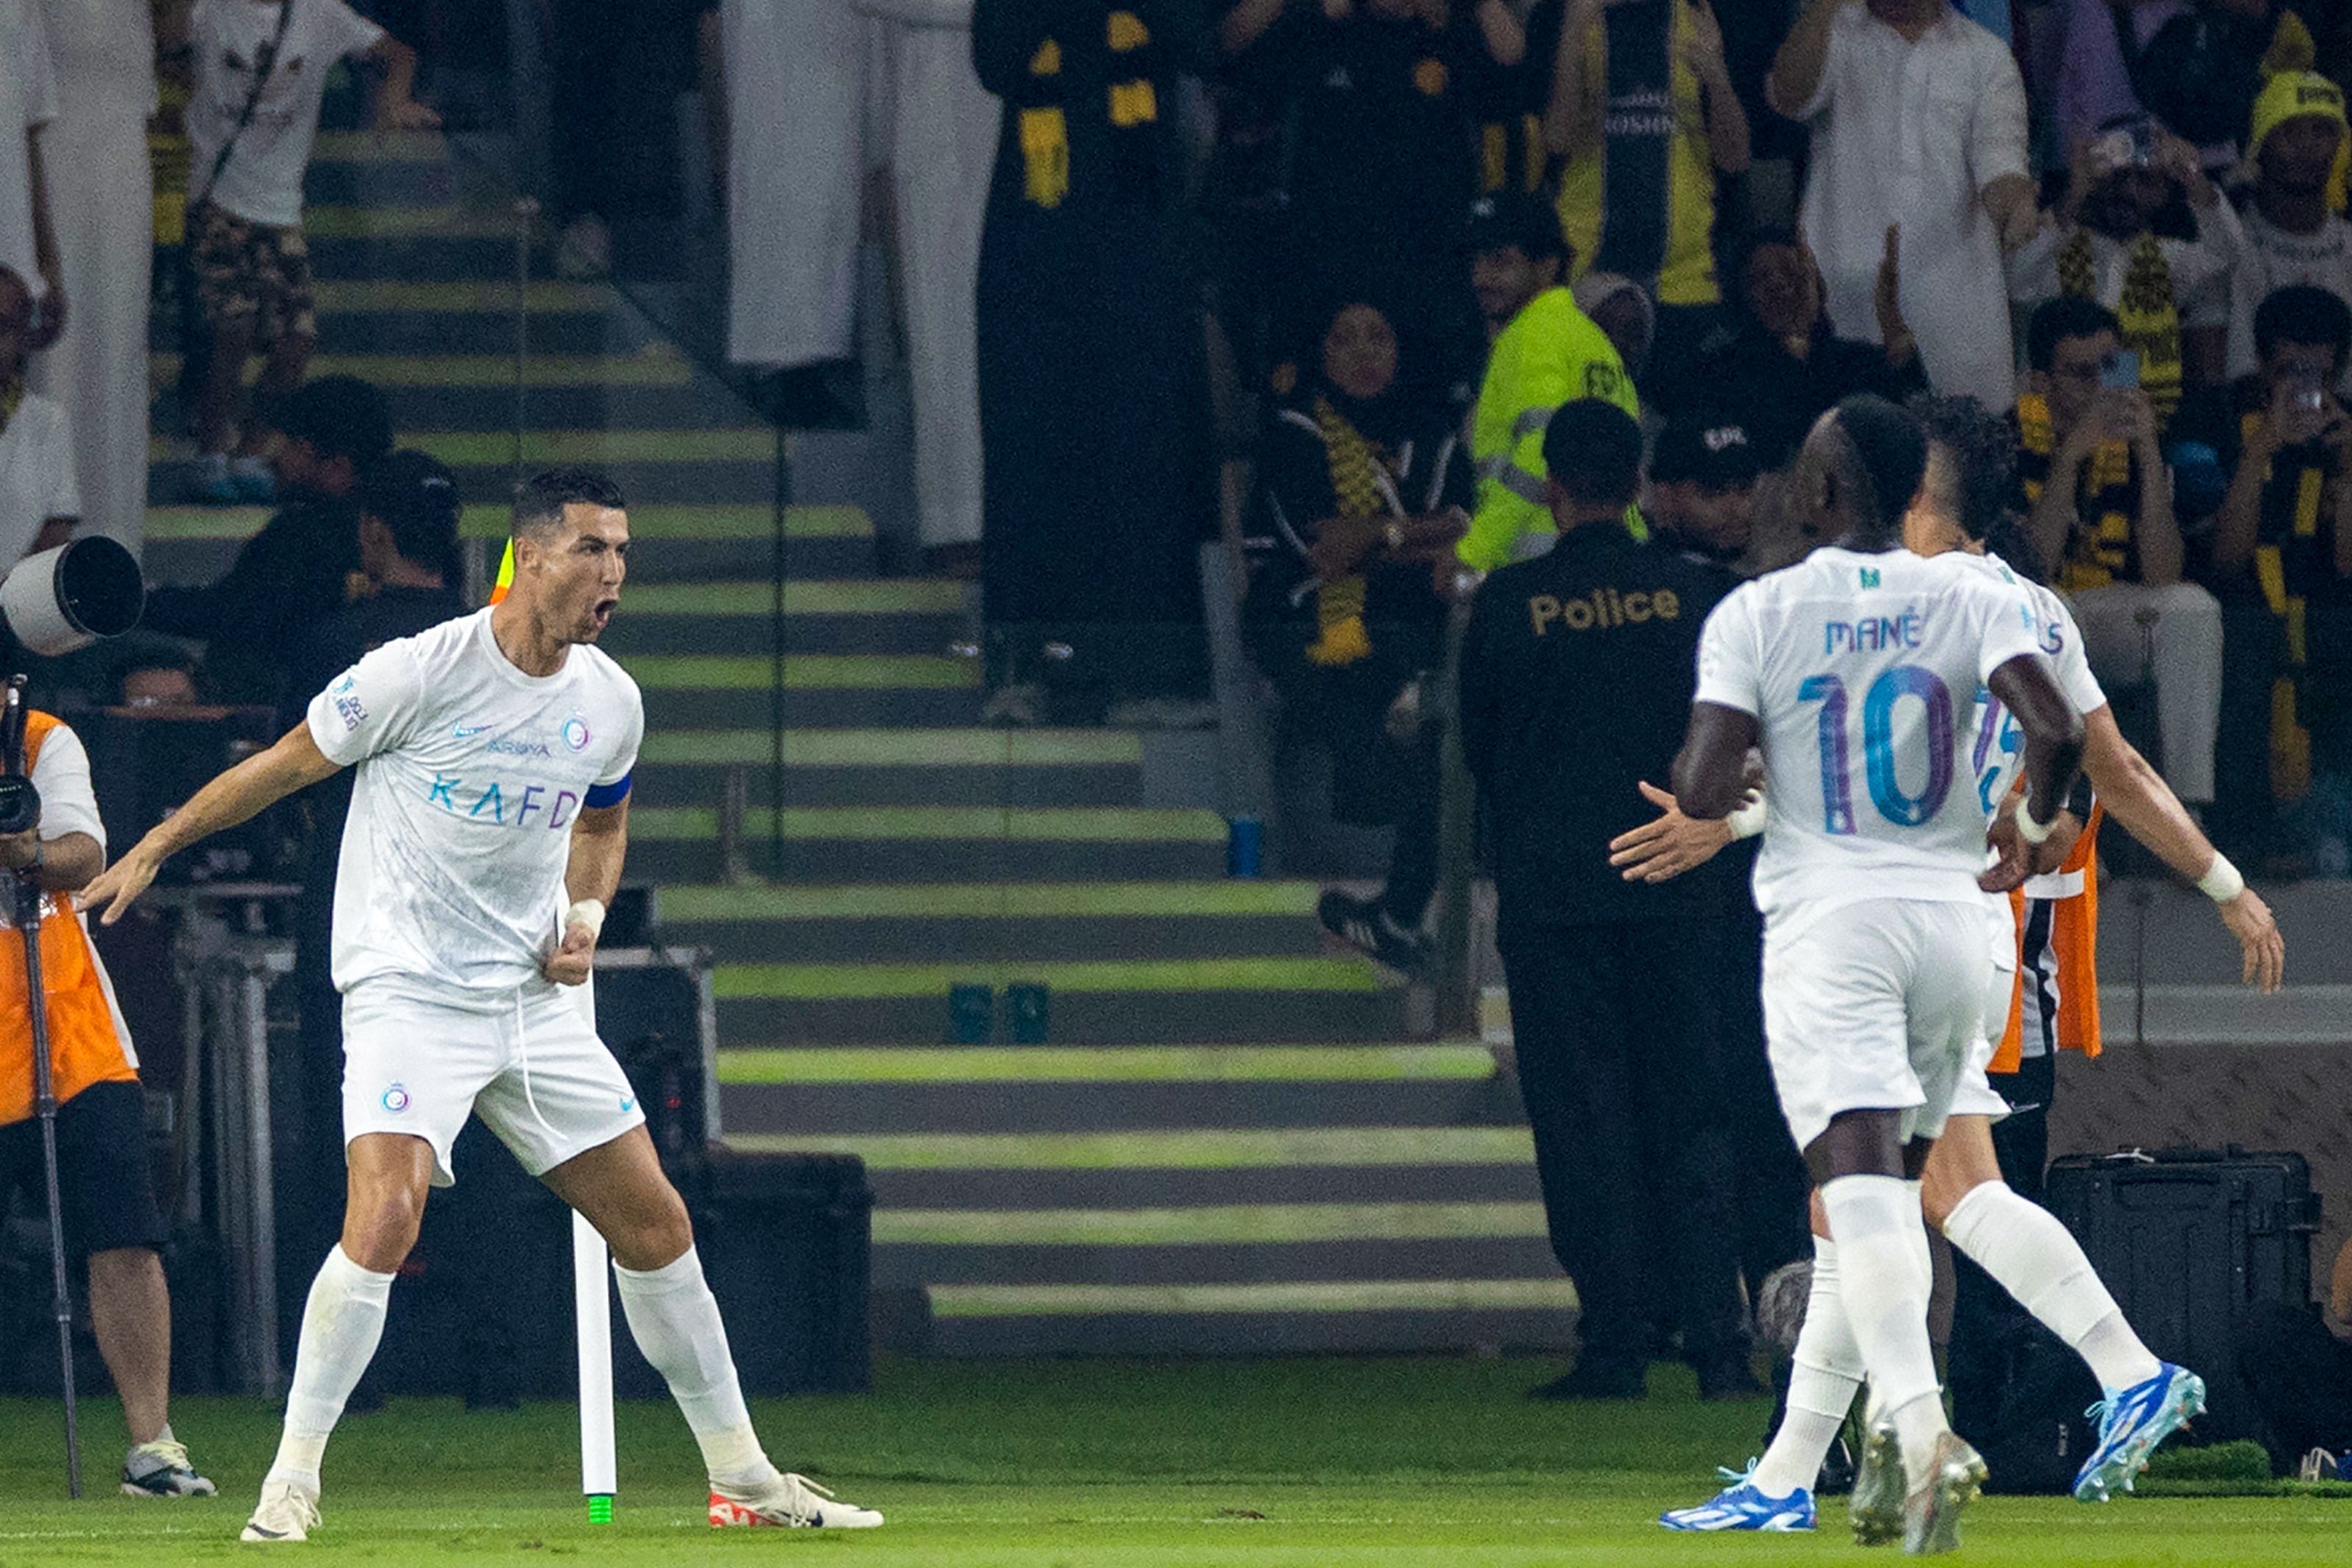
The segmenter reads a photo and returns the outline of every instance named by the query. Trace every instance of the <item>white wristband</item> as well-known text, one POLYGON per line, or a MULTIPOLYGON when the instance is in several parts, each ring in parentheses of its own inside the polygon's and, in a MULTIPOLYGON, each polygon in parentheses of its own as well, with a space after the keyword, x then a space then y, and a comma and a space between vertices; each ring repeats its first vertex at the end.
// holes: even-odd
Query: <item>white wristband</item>
POLYGON ((2056 814, 2046 823, 2034 821, 2025 801, 2021 801, 2014 816, 2019 836, 2027 843, 2037 846, 2048 841, 2055 831, 2057 821, 2056 814))
POLYGON ((1765 830, 1767 812, 1766 804, 1760 793, 1752 791, 1747 800, 1725 818, 1735 840, 1756 837, 1765 830))
POLYGON ((570 906, 564 916, 563 926, 568 931, 572 925, 584 925, 590 930, 592 940, 600 939, 606 915, 606 907, 601 900, 592 899, 578 900, 570 906))
POLYGON ((2245 891, 2243 876, 2227 857, 2217 852, 2211 864, 2197 884, 2200 892, 2218 904, 2225 904, 2236 898, 2245 891))

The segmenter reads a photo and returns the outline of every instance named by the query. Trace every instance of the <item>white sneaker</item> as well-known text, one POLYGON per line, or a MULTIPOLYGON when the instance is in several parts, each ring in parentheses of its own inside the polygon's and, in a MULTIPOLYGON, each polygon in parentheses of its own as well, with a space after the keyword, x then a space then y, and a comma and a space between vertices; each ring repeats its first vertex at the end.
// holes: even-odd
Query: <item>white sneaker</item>
POLYGON ((168 1428, 156 1441, 131 1448, 126 1457, 121 1490, 126 1496, 160 1498, 217 1495, 215 1483, 194 1469, 185 1445, 170 1437, 168 1428))
POLYGON ((714 1528, 762 1527, 861 1529, 879 1527, 885 1521, 881 1513, 835 1500, 832 1492, 797 1474, 782 1473, 768 1487, 754 1493, 735 1495, 713 1486, 709 1497, 709 1522, 714 1528))
POLYGON ((290 1480, 273 1478, 265 1480, 261 1498, 240 1539, 247 1542, 297 1542, 306 1541, 308 1531, 321 1522, 317 1490, 290 1480))

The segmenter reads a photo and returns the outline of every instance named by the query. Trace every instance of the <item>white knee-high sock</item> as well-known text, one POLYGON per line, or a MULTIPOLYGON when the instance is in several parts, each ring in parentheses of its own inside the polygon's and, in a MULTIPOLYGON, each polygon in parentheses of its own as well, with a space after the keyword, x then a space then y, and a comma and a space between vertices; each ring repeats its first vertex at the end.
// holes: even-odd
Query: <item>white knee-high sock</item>
POLYGON ((1784 1497, 1799 1488, 1811 1489, 1864 1380, 1864 1366, 1848 1322, 1840 1289, 1839 1250, 1834 1241, 1814 1238, 1815 1260, 1806 1314, 1796 1346, 1786 1409, 1780 1425, 1750 1480, 1767 1497, 1784 1497))
POLYGON ((2111 1395, 2156 1375, 2162 1365, 2135 1333, 2075 1239, 2055 1217, 1998 1180, 1974 1186, 1954 1208, 1942 1228, 1954 1247, 1975 1261, 2052 1332, 2081 1354, 2111 1395))
POLYGON ((736 1489, 757 1489, 778 1476, 753 1431, 717 1304, 705 1279, 697 1250, 691 1247, 678 1259, 660 1269, 640 1272, 614 1265, 625 1317, 643 1354, 664 1377, 702 1449, 711 1481, 736 1489))
POLYGON ((381 1339, 393 1275, 362 1269, 338 1245, 331 1249, 315 1279, 307 1300, 279 1448, 270 1472, 271 1479, 296 1479, 315 1490, 325 1446, 351 1393, 373 1356, 381 1339))
POLYGON ((1868 1372, 1877 1409, 1893 1424, 1903 1447, 1906 1475, 1925 1475, 1937 1440, 1947 1428, 1927 1325, 1930 1285, 1927 1272, 1917 1265, 1922 1247, 1908 1235, 1925 1224, 1916 1197, 1901 1179, 1879 1176, 1848 1176, 1832 1179, 1820 1192, 1841 1257, 1839 1282, 1852 1332, 1868 1372))

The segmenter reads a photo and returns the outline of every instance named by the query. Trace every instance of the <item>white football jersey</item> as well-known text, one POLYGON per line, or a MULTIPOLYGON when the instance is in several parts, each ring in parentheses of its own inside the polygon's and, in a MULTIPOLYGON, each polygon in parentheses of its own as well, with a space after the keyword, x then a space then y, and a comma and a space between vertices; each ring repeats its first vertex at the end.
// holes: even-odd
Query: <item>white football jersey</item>
POLYGON ((645 727, 637 686, 611 658, 591 645, 572 646, 557 674, 539 678, 520 671, 497 646, 486 609, 374 649, 311 701, 307 716, 311 736, 329 760, 358 768, 338 867, 331 938, 333 980, 341 991, 383 976, 426 983, 434 996, 463 1007, 509 1007, 559 938, 572 823, 582 809, 613 806, 625 798, 645 727))
MULTIPOLYGON (((2035 608, 2040 650, 2049 662, 2061 690, 2078 714, 2087 716, 2108 703, 2090 667, 2080 631, 2063 600, 2052 590, 2020 578, 1997 555, 1966 557, 1998 580, 2023 591, 2035 608)), ((1982 686, 1979 687, 1977 737, 1972 757, 1979 800, 1988 816, 2012 789, 2022 760, 2023 737, 2012 716, 1982 686)))
POLYGON ((1818 550, 1804 561, 1742 585, 1713 611, 1701 635, 1696 699, 1738 709, 1758 718, 1770 811, 1754 877, 1757 904, 1770 920, 1802 904, 1822 909, 1871 898, 1980 903, 1986 820, 1969 766, 1977 732, 1976 692, 2000 664, 2041 653, 2040 619, 2021 587, 1958 553, 1929 559, 1899 549, 1871 555, 1832 547, 1818 550))
MULTIPOLYGON (((2091 669, 2080 631, 2063 599, 2049 588, 2021 579, 1995 553, 1968 557, 2001 580, 2022 589, 2036 608, 2041 647, 2063 694, 2078 714, 2087 716, 2108 704, 2091 669)), ((1974 763, 1979 800, 1988 814, 2011 792, 2022 762, 2023 736, 2014 718, 1986 689, 1979 687, 1974 763)), ((2053 873, 2027 879, 2022 890, 2029 898, 2050 899, 2072 896, 2081 891, 2080 873, 2053 873)))

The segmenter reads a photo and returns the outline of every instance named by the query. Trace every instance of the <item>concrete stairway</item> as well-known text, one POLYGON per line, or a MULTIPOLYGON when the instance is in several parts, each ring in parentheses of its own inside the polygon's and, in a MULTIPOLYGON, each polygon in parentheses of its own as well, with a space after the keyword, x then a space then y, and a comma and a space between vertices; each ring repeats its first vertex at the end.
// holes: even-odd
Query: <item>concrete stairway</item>
MULTIPOLYGON (((1225 879, 1223 821, 1157 775, 1148 738, 1127 731, 981 728, 976 664, 950 653, 973 625, 969 591, 953 581, 877 578, 872 526, 846 494, 785 507, 782 612, 772 586, 778 441, 721 383, 667 344, 609 287, 532 277, 522 462, 607 465, 632 499, 633 576, 605 643, 644 686, 649 723, 634 811, 630 879, 653 884, 665 937, 714 956, 726 1134, 740 1148, 843 1150, 866 1156, 877 1191, 875 1270, 900 1344, 946 1353, 1244 1351, 1559 1344, 1572 1321, 1573 1292, 1550 1261, 1517 1098, 1486 1046, 1412 1040, 1402 987, 1368 964, 1322 951, 1308 883, 1225 879), (948 1046, 950 987, 1049 986, 1049 1042, 948 1046), (760 884, 730 883, 719 831, 731 780, 749 802, 740 851, 760 884)), ((515 240, 505 195, 451 160, 438 138, 325 136, 311 179, 312 260, 321 280, 320 371, 351 371, 387 388, 404 440, 452 464, 469 499, 464 532, 495 549, 514 465, 515 240)), ((150 514, 150 570, 164 580, 209 577, 262 514, 161 504, 150 514)), ((184 443, 157 442, 159 496, 184 443)))

